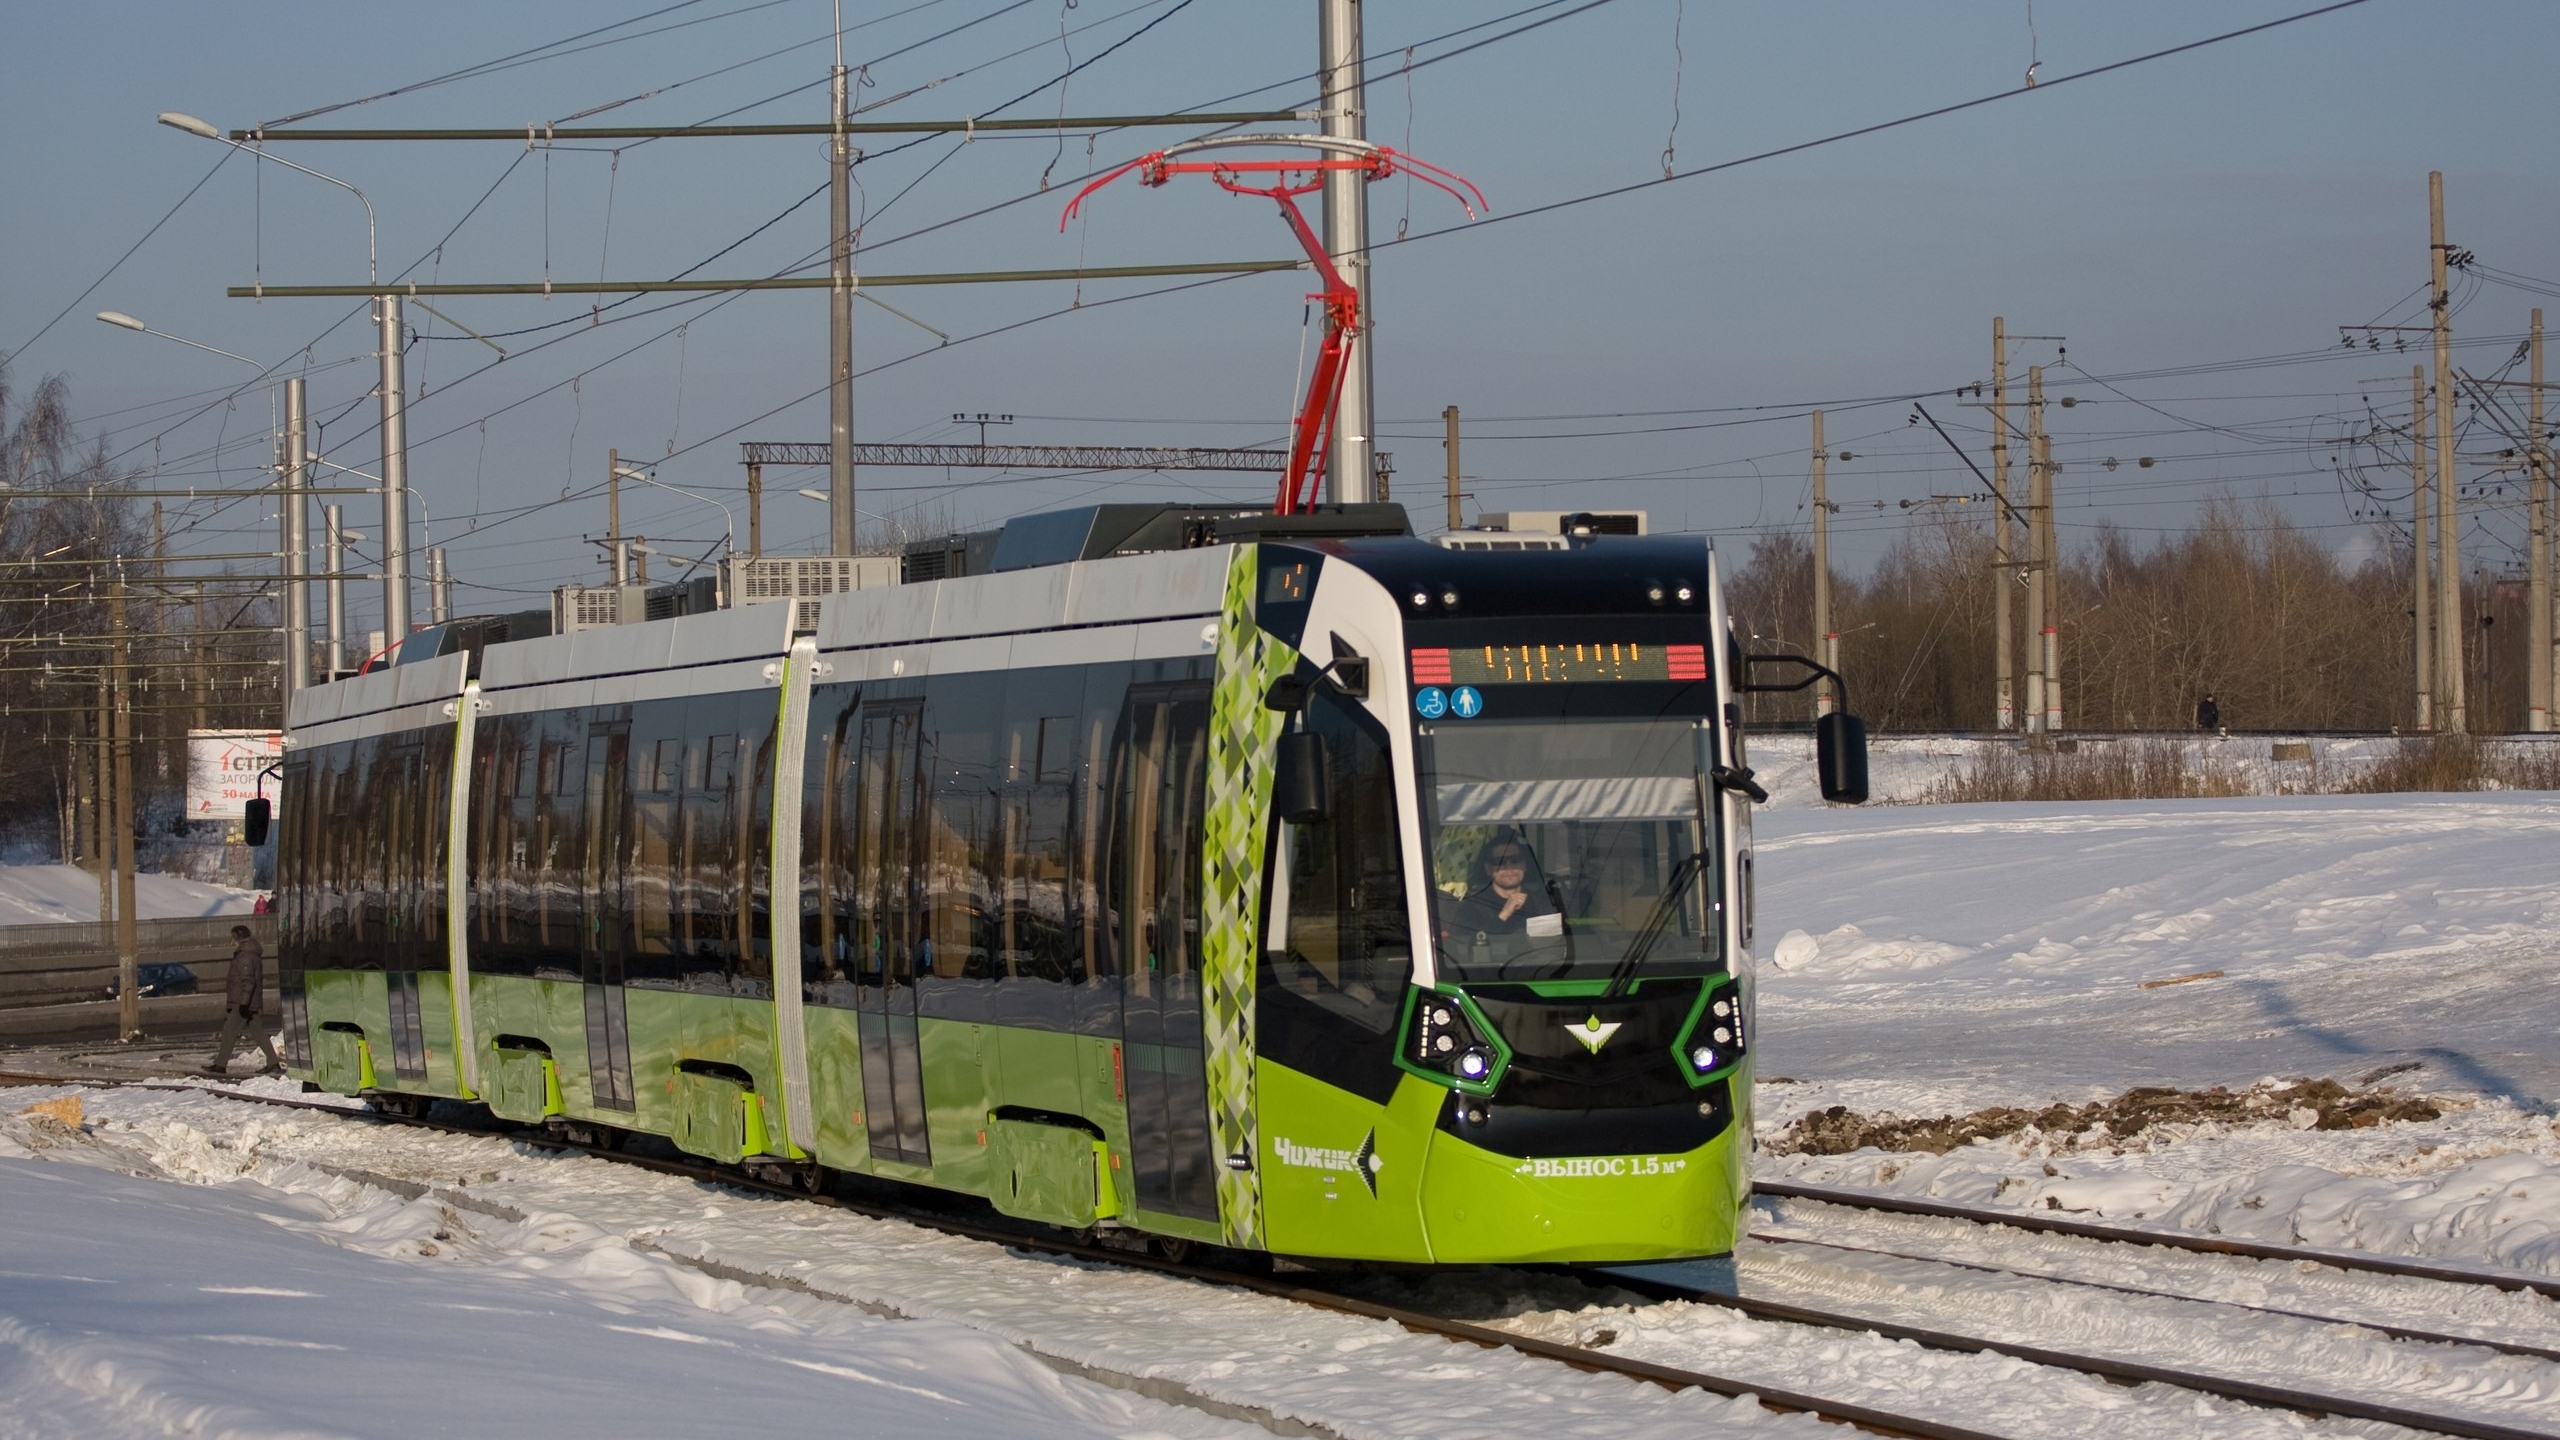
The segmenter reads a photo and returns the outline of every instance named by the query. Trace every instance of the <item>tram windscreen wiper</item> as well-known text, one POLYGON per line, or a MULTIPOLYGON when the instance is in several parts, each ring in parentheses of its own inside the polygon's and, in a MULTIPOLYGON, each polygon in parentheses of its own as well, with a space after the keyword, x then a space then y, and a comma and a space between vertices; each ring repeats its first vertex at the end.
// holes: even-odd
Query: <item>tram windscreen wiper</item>
POLYGON ((1703 868, 1707 852, 1699 849, 1690 853, 1676 864, 1661 893, 1615 968, 1601 998, 1612 999, 1621 994, 1639 971, 1650 951, 1674 914, 1678 903, 1703 868))

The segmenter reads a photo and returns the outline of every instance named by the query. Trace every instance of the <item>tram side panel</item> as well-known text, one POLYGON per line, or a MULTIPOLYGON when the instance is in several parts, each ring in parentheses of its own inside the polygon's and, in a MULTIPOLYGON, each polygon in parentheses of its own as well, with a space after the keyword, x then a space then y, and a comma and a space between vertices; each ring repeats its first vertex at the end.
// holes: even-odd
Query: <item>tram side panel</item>
POLYGON ((1162 656, 1164 648, 1205 650, 1194 619, 1174 646, 1145 627, 1114 627, 836 659, 840 674, 811 699, 802 830, 801 935, 815 1114, 822 1163, 983 1193, 1007 1212, 1073 1226, 1108 1218, 1168 1233, 1218 1239, 1199 1006, 1199 859, 1209 691, 1207 656, 1162 656))
POLYGON ((721 1159, 780 1152, 781 1134, 768 905, 776 692, 769 688, 666 695, 542 709, 502 696, 475 735, 472 806, 470 966, 485 1098, 500 1115, 530 1122, 553 1114, 670 1136, 687 1149, 721 1159))
POLYGON ((446 864, 454 732, 452 703, 437 694, 459 687, 459 662, 356 682, 335 701, 371 710, 354 717, 321 719, 298 730, 283 771, 291 799, 279 817, 278 966, 289 1072, 331 1091, 465 1095, 445 945, 446 864))

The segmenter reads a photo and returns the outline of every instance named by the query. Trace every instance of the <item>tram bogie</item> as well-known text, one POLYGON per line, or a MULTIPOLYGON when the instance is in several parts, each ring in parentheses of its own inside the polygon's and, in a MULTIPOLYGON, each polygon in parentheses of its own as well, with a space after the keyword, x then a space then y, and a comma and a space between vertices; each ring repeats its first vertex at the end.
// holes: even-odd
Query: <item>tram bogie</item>
POLYGON ((839 1171, 963 1192, 1025 1221, 1314 1259, 1444 1264, 1672 1258, 1729 1251, 1748 1184, 1751 987, 1749 777, 1733 696, 1749 684, 1702 540, 1605 536, 1530 552, 1459 551, 1379 530, 1378 516, 1033 516, 989 546, 997 571, 830 597, 805 635, 784 603, 506 644, 396 666, 297 698, 279 821, 289 1068, 331 1091, 478 1100, 502 1118, 596 1134, 655 1134, 702 1158, 795 1177, 839 1171))

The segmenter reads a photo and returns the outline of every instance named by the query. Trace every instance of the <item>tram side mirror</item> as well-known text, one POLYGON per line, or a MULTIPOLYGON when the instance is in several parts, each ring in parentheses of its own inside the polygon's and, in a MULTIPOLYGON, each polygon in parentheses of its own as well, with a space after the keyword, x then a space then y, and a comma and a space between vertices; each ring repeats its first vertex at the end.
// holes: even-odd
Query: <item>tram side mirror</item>
POLYGON ((1322 737, 1311 731, 1293 731, 1279 736, 1272 806, 1281 819, 1296 825, 1324 820, 1329 809, 1327 752, 1322 737))
POLYGON ((259 796, 245 802, 243 828, 244 842, 252 848, 266 843, 272 820, 272 801, 259 796))
POLYGON ((1817 764, 1820 793, 1825 802, 1861 804, 1869 798, 1866 733, 1862 719, 1840 711, 1822 715, 1816 723, 1817 764))
POLYGON ((1277 676, 1267 690, 1264 703, 1267 709, 1287 713, 1294 713, 1305 708, 1310 690, 1310 683, 1305 677, 1292 673, 1277 676))

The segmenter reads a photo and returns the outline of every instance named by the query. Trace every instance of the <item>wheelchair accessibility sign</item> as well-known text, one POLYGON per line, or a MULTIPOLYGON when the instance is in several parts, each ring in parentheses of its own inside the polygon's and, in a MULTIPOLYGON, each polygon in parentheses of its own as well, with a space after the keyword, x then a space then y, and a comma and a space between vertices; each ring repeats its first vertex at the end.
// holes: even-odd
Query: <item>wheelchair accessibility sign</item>
POLYGON ((1475 687, 1461 685, 1450 691, 1437 686, 1424 686, 1416 692, 1414 702, 1417 713, 1425 720, 1435 721, 1452 715, 1460 719, 1472 719, 1481 714, 1484 707, 1483 697, 1475 687))

